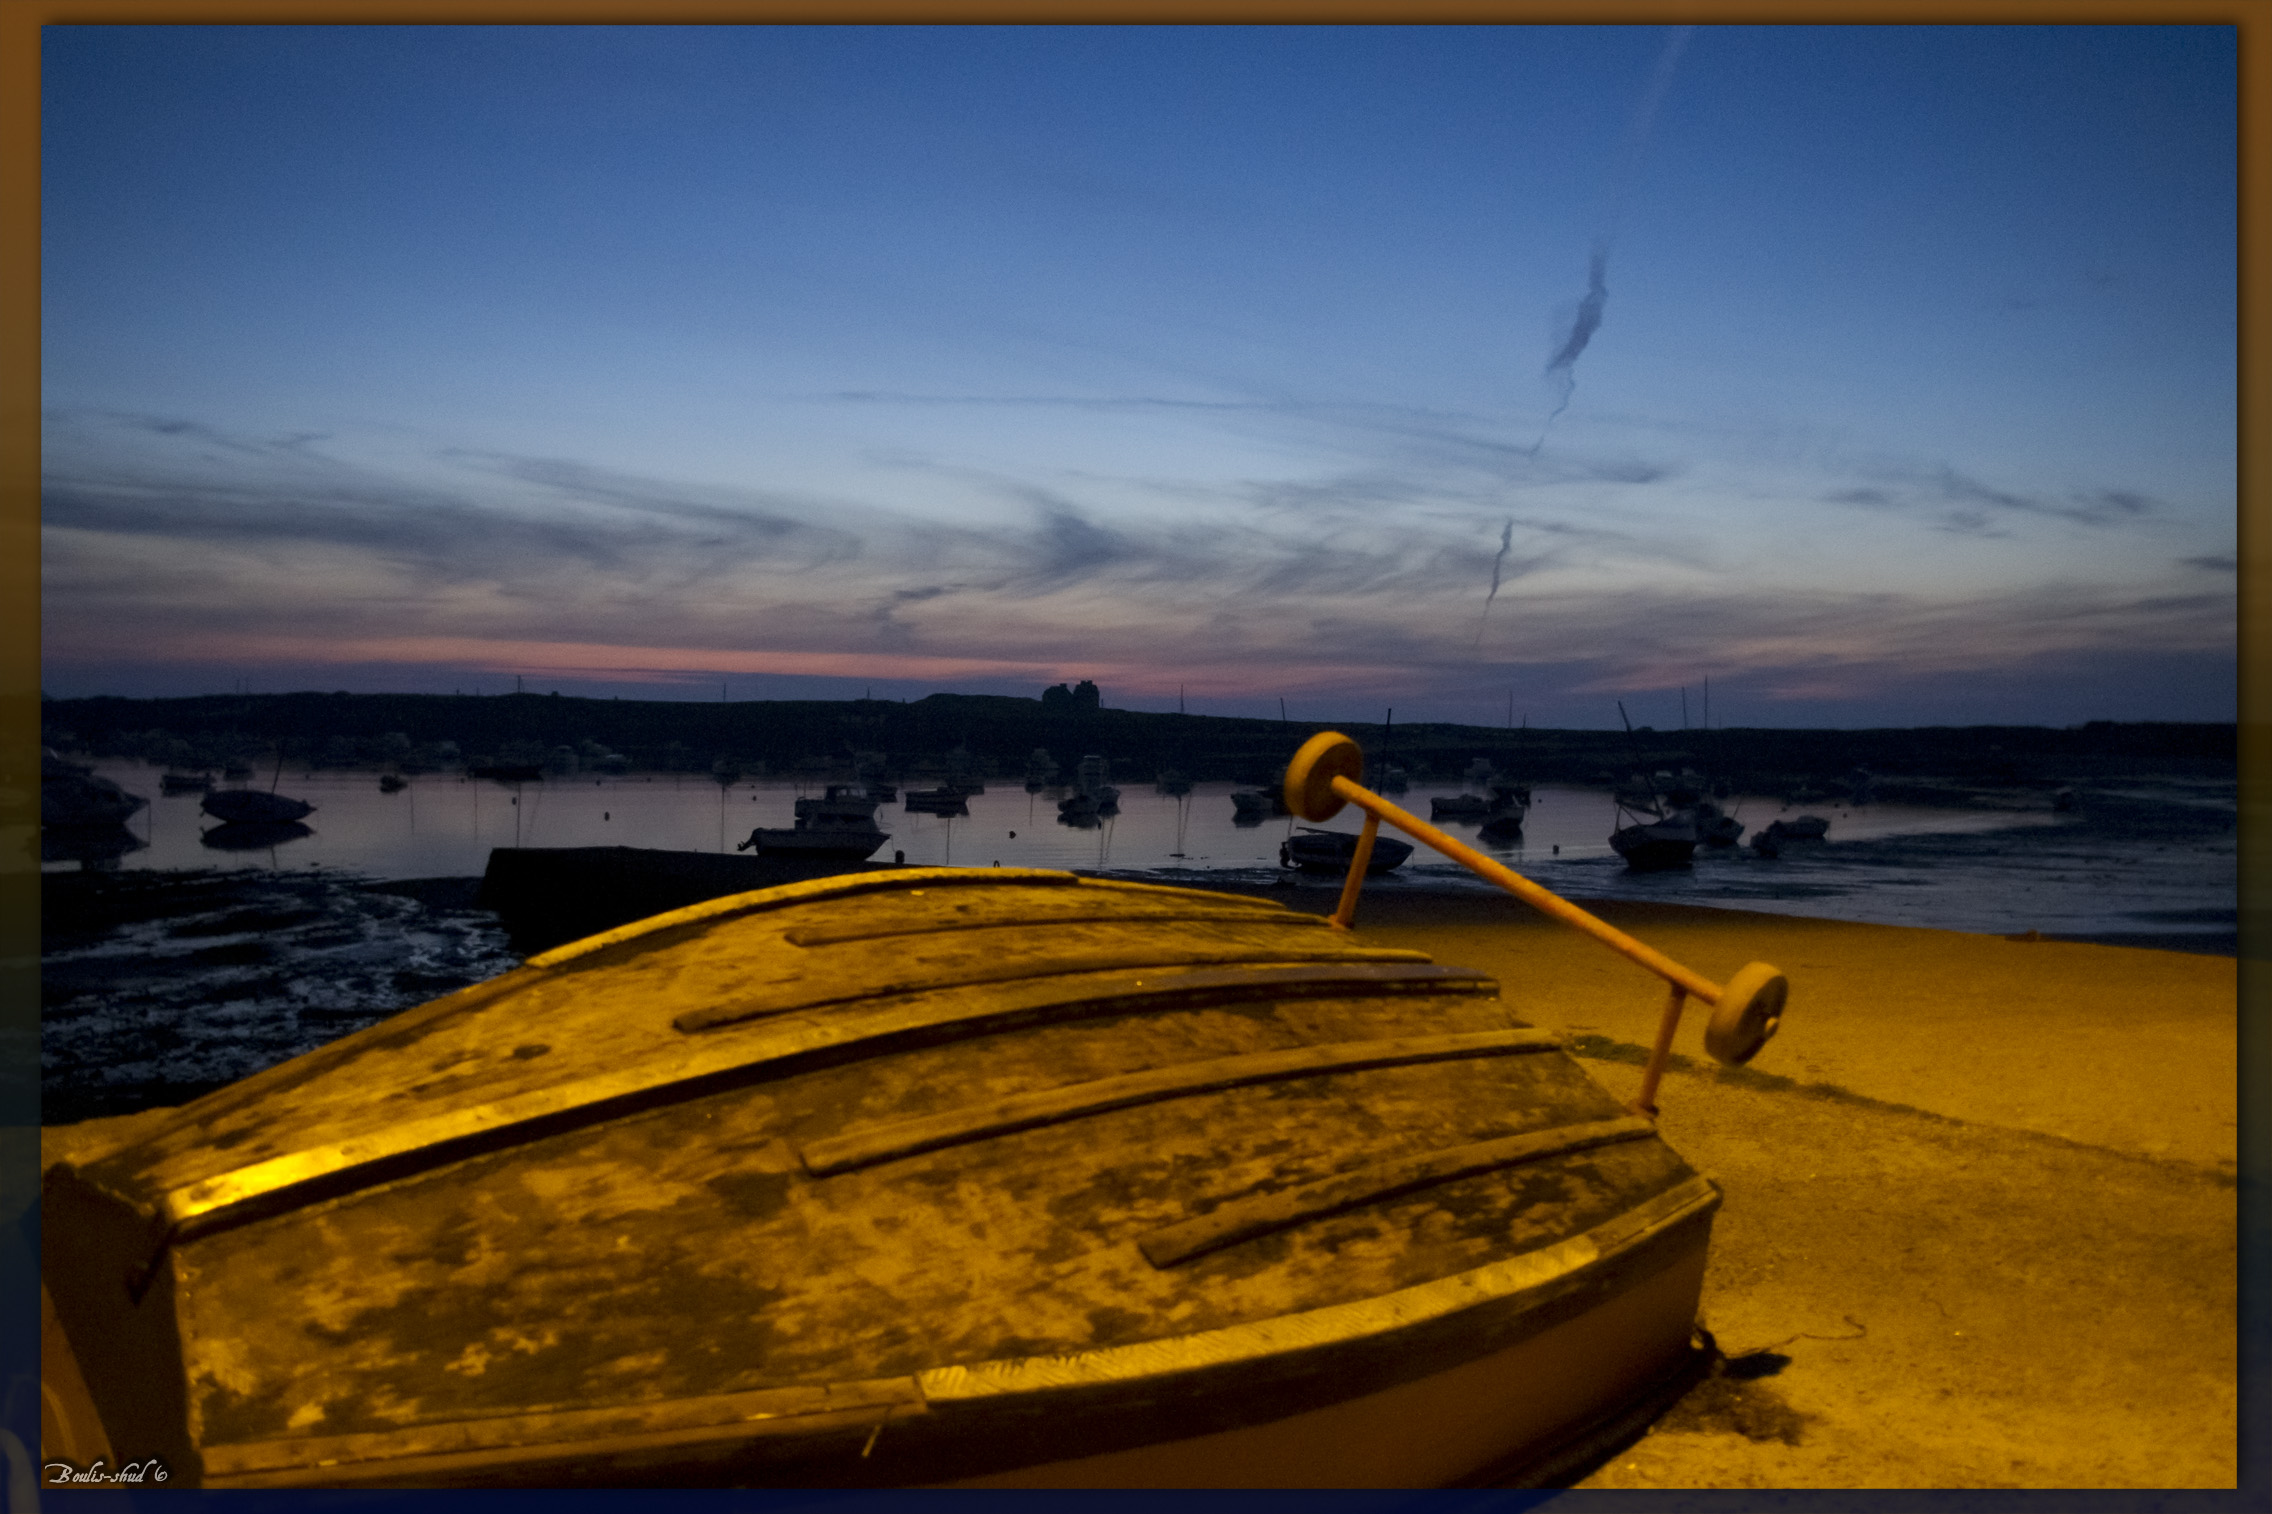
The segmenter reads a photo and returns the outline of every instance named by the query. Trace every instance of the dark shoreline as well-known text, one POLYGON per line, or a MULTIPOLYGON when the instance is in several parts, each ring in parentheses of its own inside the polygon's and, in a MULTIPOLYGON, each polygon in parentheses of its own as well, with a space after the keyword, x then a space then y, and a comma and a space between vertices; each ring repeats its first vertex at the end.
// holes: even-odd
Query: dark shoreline
POLYGON ((1091 688, 1089 700, 938 694, 914 701, 640 701, 526 693, 486 695, 304 693, 145 699, 90 697, 42 701, 43 742, 60 750, 207 766, 233 759, 261 768, 273 758, 337 768, 380 767, 411 760, 427 771, 490 763, 547 764, 566 748, 569 772, 601 749, 640 772, 710 772, 715 764, 750 772, 850 778, 861 760, 893 777, 946 772, 958 760, 987 778, 1020 775, 1036 747, 1067 769, 1086 752, 1109 757, 1115 780, 1148 780, 1169 767, 1192 779, 1266 782, 1311 734, 1337 728, 1358 739, 1372 764, 1393 761, 1420 775, 1454 776, 1481 757, 1535 782, 1619 783, 1634 769, 1699 768, 1751 792, 1781 793, 1801 802, 1847 793, 1861 769, 1881 798, 1946 799, 1951 786, 2001 786, 2046 795, 2062 785, 2114 781, 2150 771, 2229 777, 2237 756, 2234 722, 2089 722, 2083 725, 1866 728, 1730 727, 1656 730, 1509 728, 1440 722, 1292 721, 1103 708, 1091 688))

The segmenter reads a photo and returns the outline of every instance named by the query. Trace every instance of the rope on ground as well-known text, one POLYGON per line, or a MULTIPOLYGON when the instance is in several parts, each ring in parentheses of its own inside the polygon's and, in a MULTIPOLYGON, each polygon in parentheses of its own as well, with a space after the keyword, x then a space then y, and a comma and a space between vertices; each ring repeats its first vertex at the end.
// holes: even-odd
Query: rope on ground
POLYGON ((1811 1339, 1823 1341, 1844 1341, 1866 1338, 1867 1333, 1866 1326, 1848 1314, 1840 1316, 1856 1333, 1849 1335, 1826 1335, 1807 1333, 1799 1333, 1750 1351, 1731 1353, 1731 1356, 1748 1356, 1764 1351, 1771 1351, 1782 1345, 1801 1339, 1811 1339))

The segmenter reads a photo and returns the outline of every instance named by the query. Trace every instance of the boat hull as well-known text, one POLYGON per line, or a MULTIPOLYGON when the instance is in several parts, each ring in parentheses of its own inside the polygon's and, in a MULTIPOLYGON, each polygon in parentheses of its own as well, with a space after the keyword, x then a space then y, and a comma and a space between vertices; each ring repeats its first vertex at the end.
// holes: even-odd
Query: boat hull
MULTIPOLYGON (((1081 1362, 1008 1362, 1001 1383, 970 1372, 827 1386, 760 1402, 660 1406, 646 1416, 562 1414, 485 1427, 486 1446, 461 1429, 386 1444, 371 1440, 318 1445, 329 1465, 306 1467, 304 1446, 238 1446, 206 1461, 204 1487, 650 1486, 699 1476, 711 1485, 936 1485, 981 1487, 1420 1487, 1478 1481, 1523 1482, 1525 1472, 1688 1366, 1715 1195, 1701 1195, 1617 1268, 1541 1307, 1473 1305, 1360 1342, 1304 1341, 1261 1368, 1175 1369, 1171 1341, 1141 1371, 1088 1386, 1047 1381, 1079 1375, 1081 1362), (1319 1378, 1369 1390, 1313 1408, 1319 1378)), ((95 1454, 105 1442, 87 1434, 92 1406, 83 1389, 57 1398, 95 1454)), ((76 1373, 59 1334, 46 1347, 58 1376, 76 1373)))
POLYGON ((179 1486, 947 1483, 1381 1485, 1463 1480, 1550 1450, 1663 1377, 1684 1358, 1718 1192, 1547 1036, 1512 1018, 1487 976, 1375 946, 1268 901, 1012 870, 897 869, 735 895, 590 938, 63 1156, 43 1179, 43 1272, 58 1331, 111 1445, 161 1457, 179 1486))
POLYGON ((809 859, 857 862, 865 860, 891 838, 879 829, 863 830, 844 827, 803 829, 760 828, 753 831, 751 838, 758 856, 790 856, 809 859))
POLYGON ((201 803, 202 811, 225 824, 281 825, 296 822, 313 812, 315 806, 307 802, 259 790, 236 789, 209 792, 201 803))
POLYGON ((1618 829, 1609 837, 1612 848, 1633 871, 1659 871, 1691 866, 1695 850, 1700 840, 1697 826, 1684 818, 1629 825, 1618 829))
POLYGON ((1093 1487, 1412 1488, 1490 1481, 1526 1486, 1526 1473, 1658 1384, 1684 1375, 1701 1293, 1707 1235, 1700 1227, 1664 1266, 1587 1310, 1498 1349, 1362 1396, 1254 1426, 1087 1457, 1050 1460, 1005 1473, 966 1479, 959 1485, 1001 1487, 1093 1487))
MULTIPOLYGON (((1327 835, 1313 834, 1293 836, 1281 846, 1280 865, 1312 873, 1346 873, 1354 858, 1357 837, 1339 834, 1327 835)), ((1369 876, 1393 871, 1411 856, 1413 848, 1410 844, 1388 837, 1377 837, 1366 869, 1369 876)))

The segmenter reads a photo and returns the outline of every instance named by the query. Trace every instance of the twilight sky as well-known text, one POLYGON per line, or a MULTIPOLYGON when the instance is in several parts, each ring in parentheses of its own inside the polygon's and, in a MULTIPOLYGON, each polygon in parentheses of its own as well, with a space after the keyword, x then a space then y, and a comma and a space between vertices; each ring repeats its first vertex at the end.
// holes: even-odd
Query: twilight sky
POLYGON ((2235 718, 2236 47, 2230 27, 817 28, 51 26, 43 41, 43 686, 50 694, 539 689, 673 699, 1015 693, 1089 676, 1116 707, 1332 719, 1462 720, 1581 727, 1678 723, 1681 687, 1721 725, 1843 726, 2235 718))

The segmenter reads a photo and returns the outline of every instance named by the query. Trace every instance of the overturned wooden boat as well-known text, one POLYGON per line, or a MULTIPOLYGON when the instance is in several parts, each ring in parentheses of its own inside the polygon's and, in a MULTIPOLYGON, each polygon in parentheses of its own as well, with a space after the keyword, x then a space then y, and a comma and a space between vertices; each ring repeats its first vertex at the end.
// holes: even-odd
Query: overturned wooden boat
MULTIPOLYGON (((1491 980, 1261 900, 1020 870, 901 869, 741 893, 586 939, 80 1149, 46 1169, 42 1223, 52 1459, 156 1455, 179 1486, 691 1484, 1411 1485, 1491 1476, 1564 1446, 1684 1365, 1719 1193, 1546 1035, 1517 1020, 1491 980)), ((1760 984, 1728 987, 1713 1032, 1735 1061, 1758 1048, 1760 984)))

